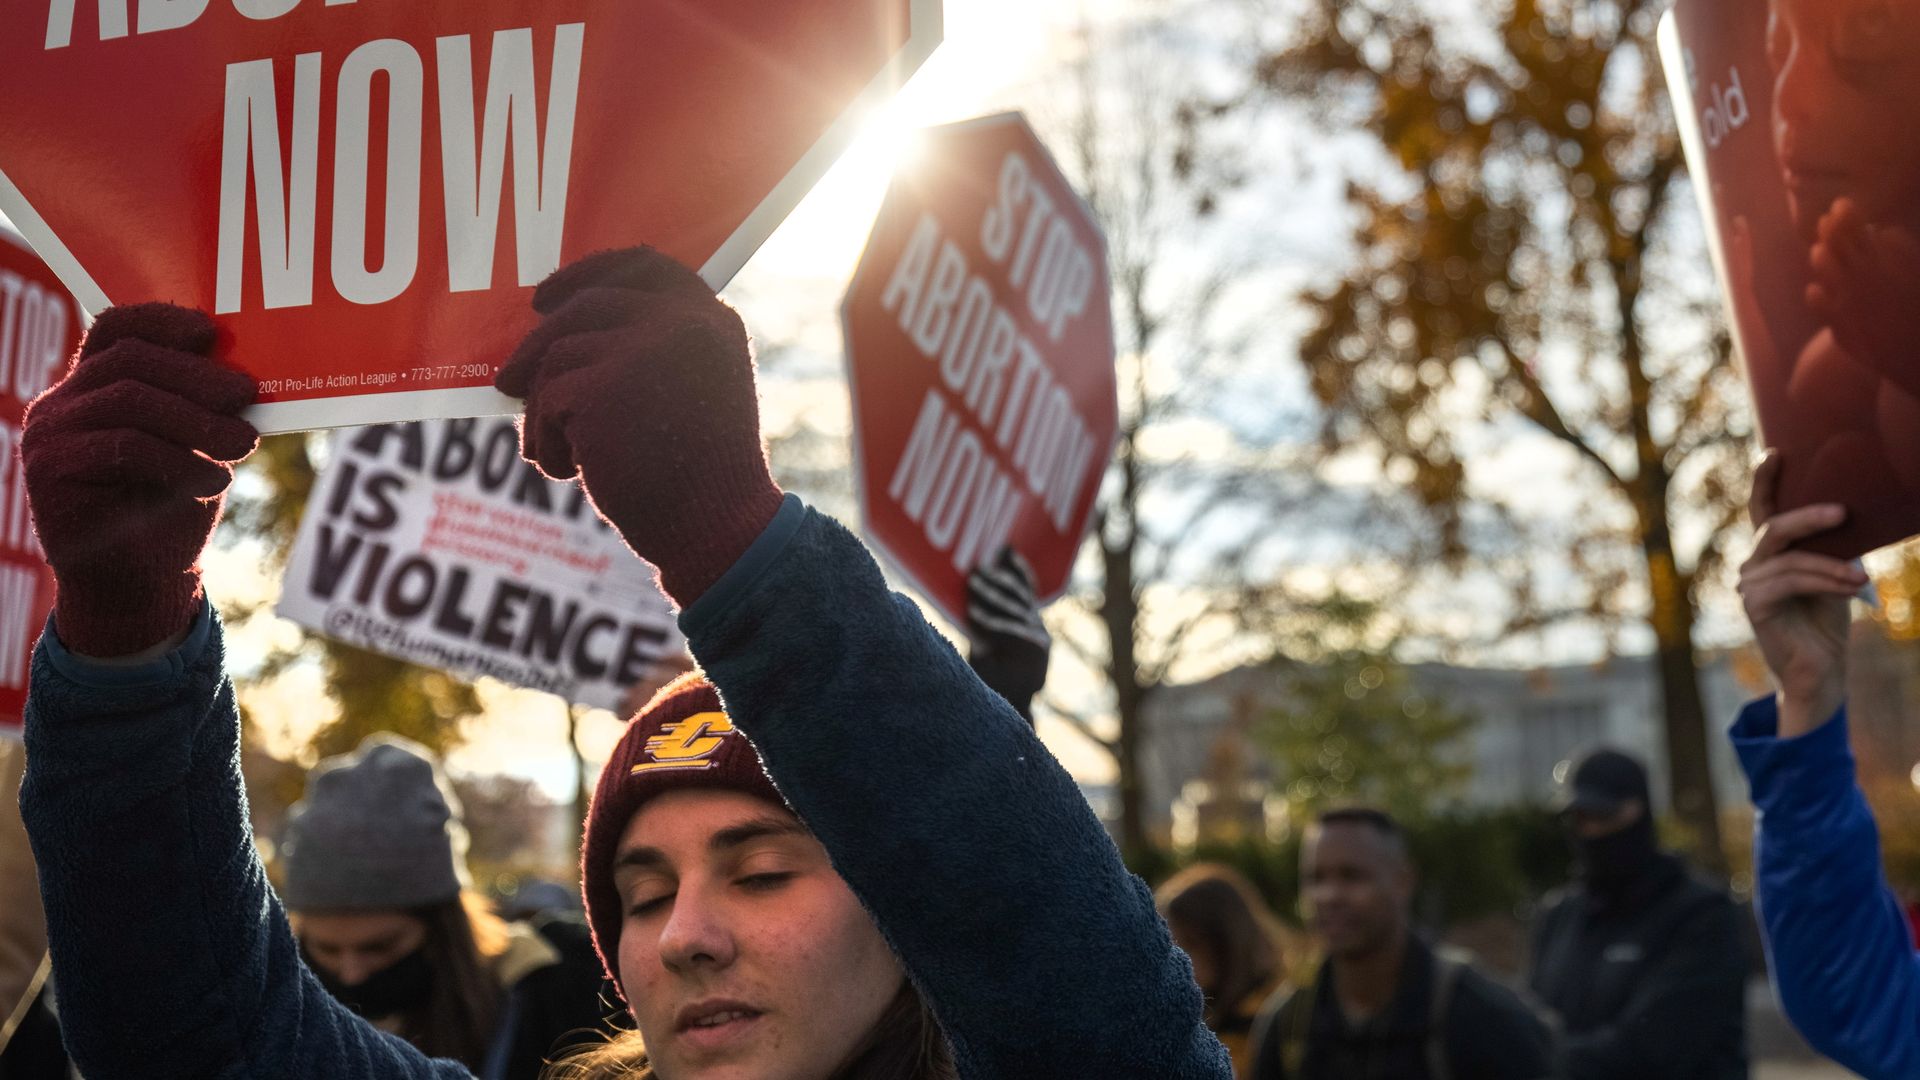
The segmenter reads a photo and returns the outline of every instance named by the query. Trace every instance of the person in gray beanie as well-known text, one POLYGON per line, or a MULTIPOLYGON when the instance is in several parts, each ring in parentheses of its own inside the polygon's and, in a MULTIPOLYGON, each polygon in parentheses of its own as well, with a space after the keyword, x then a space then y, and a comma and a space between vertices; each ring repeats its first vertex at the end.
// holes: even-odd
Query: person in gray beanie
POLYGON ((307 796, 291 808, 282 841, 283 899, 295 911, 423 907, 454 900, 469 884, 464 862, 468 841, 455 795, 426 747, 398 735, 379 733, 369 736, 354 752, 323 760, 309 779, 307 796))
POLYGON ((306 962, 331 995, 384 1029, 401 1036, 430 1054, 460 1060, 484 1080, 533 1080, 546 1062, 581 1042, 600 1042, 610 1031, 601 971, 584 924, 553 917, 529 924, 504 922, 469 886, 465 857, 468 843, 457 797, 428 749, 410 740, 386 732, 368 737, 354 752, 322 761, 309 780, 306 797, 291 809, 280 845, 283 899, 306 962))

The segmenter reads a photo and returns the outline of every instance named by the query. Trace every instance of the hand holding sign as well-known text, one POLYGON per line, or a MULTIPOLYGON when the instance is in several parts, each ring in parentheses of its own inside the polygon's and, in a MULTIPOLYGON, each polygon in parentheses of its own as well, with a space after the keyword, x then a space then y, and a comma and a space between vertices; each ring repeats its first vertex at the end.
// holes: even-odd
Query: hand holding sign
POLYGON ((1032 723, 1032 701, 1045 685, 1052 639, 1042 620, 1035 591, 1033 571, 1024 558, 1010 548, 1002 549, 993 561, 977 568, 968 576, 968 607, 969 663, 982 680, 1032 723))
POLYGON ((782 495, 768 472, 761 440, 748 337, 738 316, 693 272, 650 248, 596 254, 556 273, 535 291, 534 307, 544 318, 501 370, 495 385, 504 393, 525 399, 521 452, 555 480, 579 475, 599 514, 619 530, 632 551, 660 569, 662 587, 683 605, 692 603, 738 559, 778 510, 782 495))
POLYGON ((233 476, 227 463, 243 459, 257 444, 257 431, 236 414, 256 397, 255 381, 206 359, 215 337, 212 321, 202 313, 161 303, 109 309, 91 328, 73 374, 35 401, 27 415, 21 446, 23 470, 41 542, 59 585, 54 616, 61 639, 72 651, 96 657, 124 657, 160 643, 186 629, 201 595, 197 562, 221 511, 221 497, 233 476))
POLYGON ((1801 542, 1837 527, 1845 518, 1844 507, 1826 502, 1776 514, 1774 492, 1780 470, 1780 457, 1771 453, 1756 472, 1749 508, 1753 524, 1759 531, 1754 551, 1741 568, 1738 586, 1757 644, 1780 690, 1780 733, 1784 738, 1804 733, 1824 722, 1844 699, 1849 617, 1848 599, 1867 585, 1869 579, 1858 563, 1797 549, 1801 542))

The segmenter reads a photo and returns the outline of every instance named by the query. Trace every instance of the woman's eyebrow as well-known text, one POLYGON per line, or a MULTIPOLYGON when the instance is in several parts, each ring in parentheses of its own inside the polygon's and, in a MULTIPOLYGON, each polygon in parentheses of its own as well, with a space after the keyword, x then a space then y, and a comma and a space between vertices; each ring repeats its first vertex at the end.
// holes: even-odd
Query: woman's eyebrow
POLYGON ((717 853, 731 849, 756 839, 767 837, 793 835, 812 836, 796 819, 782 815, 770 815, 749 820, 715 832, 709 840, 708 845, 710 851, 717 853))
POLYGON ((614 872, 633 869, 661 869, 667 867, 670 861, 660 849, 651 847, 633 847, 621 852, 614 861, 612 868, 614 872))
MULTIPOLYGON (((812 836, 796 819, 783 815, 768 815, 749 819, 717 831, 709 838, 708 846, 711 851, 722 852, 760 838, 791 835, 812 836)), ((672 862, 661 849, 648 846, 635 846, 622 851, 611 864, 613 871, 667 869, 672 862)))

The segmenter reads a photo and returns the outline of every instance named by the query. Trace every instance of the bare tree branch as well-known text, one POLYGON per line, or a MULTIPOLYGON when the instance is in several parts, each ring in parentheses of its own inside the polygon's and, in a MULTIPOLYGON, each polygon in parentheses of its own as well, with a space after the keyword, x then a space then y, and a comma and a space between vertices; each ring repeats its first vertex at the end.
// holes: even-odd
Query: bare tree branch
POLYGON ((1512 402, 1524 416, 1550 435, 1569 446, 1600 469, 1607 481, 1617 490, 1626 491, 1628 484, 1608 459, 1597 451, 1592 444, 1569 426, 1530 365, 1509 355, 1505 375, 1518 389, 1520 400, 1512 402))
POLYGON ((1118 742, 1096 732, 1089 723, 1075 711, 1063 707, 1057 699, 1048 694, 1043 694, 1039 702, 1043 708, 1066 724, 1082 737, 1110 754, 1118 753, 1118 742))

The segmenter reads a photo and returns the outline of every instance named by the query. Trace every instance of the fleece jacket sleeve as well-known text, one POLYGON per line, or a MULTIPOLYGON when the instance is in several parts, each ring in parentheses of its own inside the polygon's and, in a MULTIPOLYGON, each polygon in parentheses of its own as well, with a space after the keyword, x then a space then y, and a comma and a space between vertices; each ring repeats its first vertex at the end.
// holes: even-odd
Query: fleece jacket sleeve
POLYGON ((847 530, 791 499, 752 549, 681 618, 693 652, 723 696, 729 714, 756 745, 779 789, 824 845, 931 1005, 968 1080, 1127 1078, 1231 1080, 1228 1054, 1202 1023, 1202 1001, 1185 956, 1175 948, 1144 884, 1130 873, 1074 783, 1012 708, 984 685, 908 599, 890 593, 871 557, 847 530))
POLYGON ((1732 740, 1750 784, 1756 815, 1757 904, 1761 915, 1769 964, 1784 1010, 1814 1048, 1868 1078, 1920 1077, 1920 968, 1904 916, 1883 875, 1876 827, 1855 777, 1844 708, 1820 728, 1791 739, 1779 738, 1775 700, 1769 696, 1746 705, 1732 731, 1732 740))
POLYGON ((138 667, 100 667, 64 650, 50 625, 34 655, 25 721, 29 763, 20 801, 40 873, 64 1037, 77 1068, 90 1080, 361 1080, 470 1080, 456 1063, 431 1061, 398 1038, 380 1033, 333 1000, 307 970, 253 846, 240 773, 240 725, 217 617, 204 605, 186 642, 175 652, 138 667))

